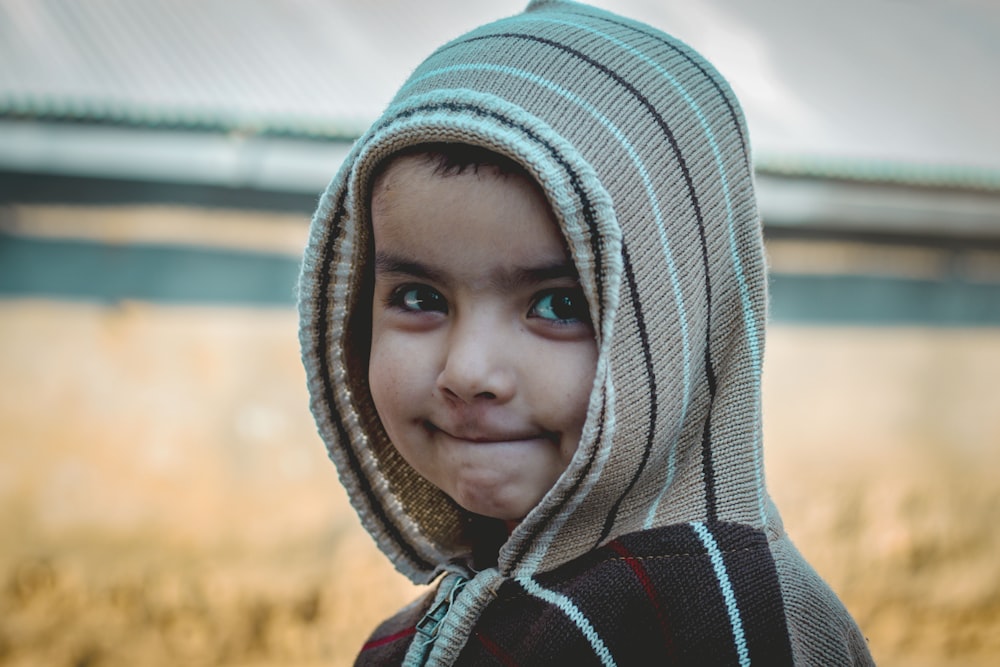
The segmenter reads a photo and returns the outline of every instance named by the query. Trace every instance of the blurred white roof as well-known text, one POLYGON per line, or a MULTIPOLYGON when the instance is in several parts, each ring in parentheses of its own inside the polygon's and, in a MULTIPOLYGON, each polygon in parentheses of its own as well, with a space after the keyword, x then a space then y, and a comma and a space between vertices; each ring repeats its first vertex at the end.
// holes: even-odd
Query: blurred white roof
MULTIPOLYGON (((73 121, 119 126, 321 138, 354 138, 375 118, 413 67, 441 43, 486 21, 521 11, 527 0, 367 0, 0 0, 0 122, 8 123, 8 139, 24 122, 73 121)), ((730 81, 744 104, 758 162, 771 171, 919 182, 954 182, 992 190, 1000 189, 1000 131, 996 120, 1000 102, 1000 4, 986 0, 756 0, 596 0, 592 3, 646 21, 680 37, 705 54, 730 81)), ((0 166, 11 166, 13 150, 0 141, 0 166)))

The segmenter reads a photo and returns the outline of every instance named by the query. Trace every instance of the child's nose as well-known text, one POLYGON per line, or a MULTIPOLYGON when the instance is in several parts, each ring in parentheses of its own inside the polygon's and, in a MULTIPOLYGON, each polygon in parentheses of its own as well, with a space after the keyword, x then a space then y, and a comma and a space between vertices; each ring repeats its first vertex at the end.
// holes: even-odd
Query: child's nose
POLYGON ((495 323, 479 322, 457 326, 453 329, 443 367, 438 377, 438 388, 448 396, 468 403, 484 400, 504 402, 513 397, 516 389, 516 377, 509 337, 504 336, 495 323))

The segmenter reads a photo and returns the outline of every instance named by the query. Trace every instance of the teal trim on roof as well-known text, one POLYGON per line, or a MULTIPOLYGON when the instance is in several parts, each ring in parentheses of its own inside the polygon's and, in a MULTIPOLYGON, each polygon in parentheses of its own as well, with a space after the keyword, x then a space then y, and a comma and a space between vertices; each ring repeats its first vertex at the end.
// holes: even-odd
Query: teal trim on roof
POLYGON ((293 308, 300 260, 286 255, 174 245, 114 245, 82 240, 21 237, 0 233, 0 298, 47 298, 115 304, 122 301, 133 300, 172 304, 277 306, 293 308))
POLYGON ((1000 327, 1000 283, 976 283, 953 279, 934 280, 862 275, 830 275, 771 273, 770 278, 770 303, 769 317, 773 322, 819 325, 906 326, 1000 327))

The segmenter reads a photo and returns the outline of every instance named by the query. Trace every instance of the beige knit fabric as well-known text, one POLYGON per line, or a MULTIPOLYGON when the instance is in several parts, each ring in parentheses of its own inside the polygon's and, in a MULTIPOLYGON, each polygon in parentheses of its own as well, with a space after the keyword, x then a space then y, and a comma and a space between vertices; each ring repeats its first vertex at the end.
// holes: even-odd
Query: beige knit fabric
POLYGON ((765 530, 773 543, 797 663, 842 664, 871 661, 859 632, 839 602, 788 542, 765 488, 761 446, 760 384, 767 302, 761 230, 754 194, 749 143, 742 113, 730 88, 714 69, 686 45, 643 24, 578 4, 552 0, 532 3, 524 13, 478 29, 442 47, 417 68, 381 118, 356 145, 324 195, 314 219, 300 284, 301 342, 316 423, 364 525, 398 569, 416 582, 427 582, 446 570, 471 578, 429 659, 432 664, 451 664, 490 597, 488 582, 549 571, 620 535, 652 527, 685 522, 735 522, 765 530), (586 291, 598 338, 599 363, 582 442, 567 472, 501 548, 498 568, 478 574, 470 570, 469 547, 462 539, 463 511, 403 463, 380 427, 366 386, 370 245, 368 201, 372 169, 387 156, 411 144, 445 141, 484 146, 518 161, 540 183, 558 219, 586 291))

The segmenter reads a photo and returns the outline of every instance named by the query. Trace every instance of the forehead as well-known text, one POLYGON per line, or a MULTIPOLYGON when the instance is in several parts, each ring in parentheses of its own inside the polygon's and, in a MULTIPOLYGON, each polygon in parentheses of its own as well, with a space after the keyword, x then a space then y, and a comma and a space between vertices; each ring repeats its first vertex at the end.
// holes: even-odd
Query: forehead
POLYGON ((406 156, 393 161, 377 179, 372 194, 372 222, 376 253, 408 257, 439 265, 448 265, 467 273, 485 265, 511 264, 524 267, 569 262, 564 239, 549 205, 539 186, 524 174, 507 172, 488 165, 453 173, 441 173, 432 162, 420 156, 406 156))

